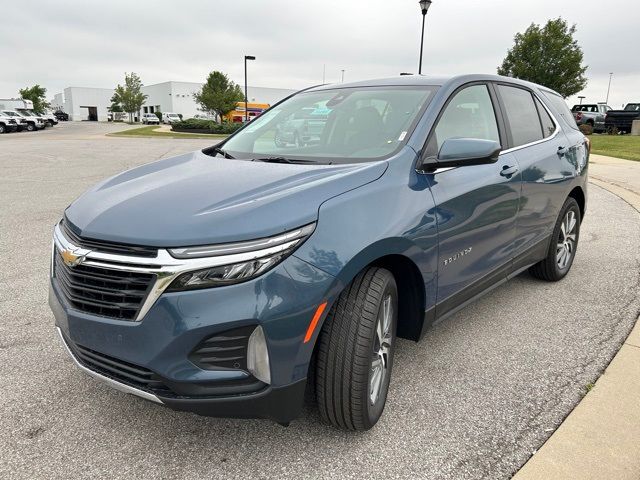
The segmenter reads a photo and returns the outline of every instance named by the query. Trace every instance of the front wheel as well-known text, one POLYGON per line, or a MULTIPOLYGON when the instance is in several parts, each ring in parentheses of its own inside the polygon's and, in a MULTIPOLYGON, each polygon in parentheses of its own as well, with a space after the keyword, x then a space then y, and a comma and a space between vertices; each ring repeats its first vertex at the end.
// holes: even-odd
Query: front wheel
POLYGON ((557 281, 563 278, 569 272, 575 257, 579 238, 581 219, 581 213, 578 204, 574 198, 569 197, 565 202, 556 222, 550 243, 546 258, 533 266, 529 270, 532 275, 538 278, 549 281, 557 281))
POLYGON ((322 420, 344 430, 368 430, 376 424, 382 414, 387 397, 395 347, 398 305, 397 289, 394 277, 388 270, 372 267, 360 273, 341 294, 331 309, 320 333, 315 372, 315 389, 316 397, 322 420))
POLYGON ((6 129, 5 131, 5 126, 2 124, 0 124, 0 134, 5 133, 6 129))
POLYGON ((27 131, 31 131, 30 132, 35 130, 35 125, 31 123, 27 124, 27 128, 26 126, 27 131))

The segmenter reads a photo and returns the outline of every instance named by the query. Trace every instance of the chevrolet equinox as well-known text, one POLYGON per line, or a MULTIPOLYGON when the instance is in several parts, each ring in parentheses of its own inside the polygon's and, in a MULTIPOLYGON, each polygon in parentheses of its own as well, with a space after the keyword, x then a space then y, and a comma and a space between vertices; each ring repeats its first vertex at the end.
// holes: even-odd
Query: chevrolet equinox
POLYGON ((589 143, 579 131, 563 97, 545 87, 505 77, 470 75, 447 78, 412 76, 310 88, 288 97, 216 146, 140 166, 100 182, 71 204, 54 230, 49 300, 63 344, 78 368, 115 388, 171 408, 211 416, 268 418, 285 425, 299 415, 308 386, 324 421, 346 430, 368 430, 378 421, 385 405, 398 337, 419 341, 426 329, 524 270, 545 281, 558 281, 567 275, 574 260, 585 209, 589 143), (281 135, 294 122, 299 136, 281 135))

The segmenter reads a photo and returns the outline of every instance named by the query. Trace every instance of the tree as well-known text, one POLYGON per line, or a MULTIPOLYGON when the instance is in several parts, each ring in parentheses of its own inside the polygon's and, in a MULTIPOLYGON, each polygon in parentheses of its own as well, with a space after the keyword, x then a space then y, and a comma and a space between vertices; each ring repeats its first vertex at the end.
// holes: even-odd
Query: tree
POLYGON ((576 25, 569 26, 564 19, 549 20, 543 28, 536 24, 532 23, 525 32, 516 34, 515 39, 515 45, 508 52, 502 64, 498 69, 498 74, 526 80, 543 85, 556 91, 566 98, 583 90, 587 84, 585 73, 588 67, 583 65, 583 52, 574 37, 576 30, 576 25))
POLYGON ((144 102, 149 97, 141 92, 142 83, 138 75, 134 73, 128 74, 125 71, 125 86, 118 84, 115 89, 115 93, 111 99, 113 109, 114 106, 120 106, 124 112, 129 113, 129 120, 133 122, 133 115, 140 110, 144 102))
POLYGON ((209 74, 205 83, 199 92, 193 94, 195 101, 200 104, 202 110, 208 113, 213 113, 218 115, 220 119, 228 112, 235 109, 237 102, 244 101, 244 95, 240 87, 228 78, 224 73, 218 71, 214 71, 209 74))
POLYGON ((45 109, 49 108, 49 103, 45 101, 47 89, 37 84, 32 87, 28 87, 19 90, 21 97, 26 100, 31 100, 33 103, 33 110, 37 113, 43 113, 45 109))

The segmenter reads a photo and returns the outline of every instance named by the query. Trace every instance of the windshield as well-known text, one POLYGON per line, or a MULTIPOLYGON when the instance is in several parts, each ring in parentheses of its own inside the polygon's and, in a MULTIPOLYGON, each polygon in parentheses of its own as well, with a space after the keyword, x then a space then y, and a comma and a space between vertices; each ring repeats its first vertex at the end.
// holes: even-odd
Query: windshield
POLYGON ((179 115, 175 114, 169 114, 166 116, 173 118, 179 118, 179 115))
POLYGON ((311 160, 324 158, 333 162, 337 159, 354 160, 372 160, 390 155, 400 147, 411 132, 421 113, 438 88, 429 86, 386 86, 380 87, 339 88, 299 93, 259 116, 224 144, 223 149, 238 158, 255 158, 287 156, 311 160))
POLYGON ((17 109, 18 112, 24 116, 30 117, 35 115, 32 114, 32 113, 25 109, 17 109))
POLYGON ((627 104, 627 105, 625 108, 626 111, 640 111, 640 104, 627 104))
POLYGON ((4 114, 8 116, 15 117, 20 117, 21 115, 14 111, 3 111, 4 114))

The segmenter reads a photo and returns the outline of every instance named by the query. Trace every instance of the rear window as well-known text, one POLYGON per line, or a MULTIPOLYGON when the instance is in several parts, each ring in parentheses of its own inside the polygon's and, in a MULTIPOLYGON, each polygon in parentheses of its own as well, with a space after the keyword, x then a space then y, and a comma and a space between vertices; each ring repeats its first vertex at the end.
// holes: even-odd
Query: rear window
POLYGON ((507 119, 512 135, 513 147, 529 144, 543 139, 542 129, 538 112, 532 94, 527 90, 520 88, 503 85, 498 85, 498 89, 504 105, 507 119))
POLYGON ((535 103, 539 113, 544 137, 546 138, 550 136, 555 132, 556 126, 553 120, 546 109, 540 101, 539 99, 534 97, 535 103))
POLYGON ((576 123, 571 112, 564 99, 560 96, 554 93, 547 91, 542 92, 553 108, 563 119, 565 124, 574 129, 579 131, 579 128, 576 123))

